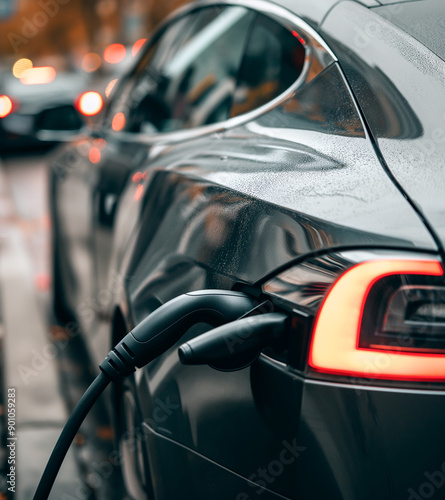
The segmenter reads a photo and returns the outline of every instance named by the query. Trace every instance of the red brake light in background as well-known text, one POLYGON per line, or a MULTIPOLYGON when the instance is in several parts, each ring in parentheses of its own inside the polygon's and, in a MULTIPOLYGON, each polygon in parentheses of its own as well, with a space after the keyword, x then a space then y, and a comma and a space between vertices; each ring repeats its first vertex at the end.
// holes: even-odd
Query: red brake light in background
POLYGON ((147 173, 146 171, 142 172, 137 171, 132 177, 132 181, 135 183, 139 183, 147 178, 147 173))
POLYGON ((91 163, 96 164, 100 162, 101 158, 101 152, 99 148, 94 146, 91 148, 89 152, 89 161, 90 159, 91 163))
POLYGON ((101 151, 105 148, 107 144, 106 140, 105 140, 101 138, 96 138, 93 142, 88 155, 89 159, 91 163, 95 164, 99 163, 102 157, 102 155, 101 151))
POLYGON ((422 352, 406 352, 396 346, 391 349, 367 348, 360 347, 363 312, 371 290, 379 281, 388 276, 407 275, 415 275, 427 277, 438 277, 443 275, 441 264, 433 260, 406 260, 386 259, 359 263, 349 269, 337 279, 327 294, 319 310, 314 327, 308 362, 313 369, 320 372, 349 376, 416 381, 445 381, 445 355, 422 352))
POLYGON ((133 57, 136 56, 136 55, 145 43, 148 40, 145 38, 141 39, 140 39, 135 42, 132 48, 132 55, 133 57))
POLYGON ((78 99, 76 103, 76 106, 79 112, 86 116, 93 116, 98 114, 102 110, 103 106, 103 99, 101 95, 97 92, 93 91, 89 91, 82 94, 78 99))
POLYGON ((120 62, 125 58, 126 54, 126 49, 124 45, 117 43, 115 43, 110 45, 106 48, 104 52, 104 57, 103 55, 105 61, 111 64, 116 64, 120 62))
POLYGON ((114 115, 114 116, 112 120, 112 129, 117 132, 122 130, 124 128, 126 121, 124 113, 120 112, 119 112, 114 115))
POLYGON ((0 118, 4 118, 10 114, 13 108, 13 104, 11 99, 7 96, 5 95, 1 95, 0 98, 0 118))

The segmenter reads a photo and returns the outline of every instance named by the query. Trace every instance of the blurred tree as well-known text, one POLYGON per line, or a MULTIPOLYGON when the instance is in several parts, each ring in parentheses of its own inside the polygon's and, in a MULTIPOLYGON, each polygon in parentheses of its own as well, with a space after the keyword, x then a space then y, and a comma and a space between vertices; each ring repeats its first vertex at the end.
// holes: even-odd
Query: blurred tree
POLYGON ((59 54, 66 54, 74 45, 88 46, 90 41, 88 28, 85 20, 83 0, 22 0, 14 16, 0 22, 0 54, 32 57, 59 54))
POLYGON ((158 26, 161 21, 177 8, 188 3, 191 3, 191 0, 165 0, 161 1, 157 0, 147 0, 148 24, 148 28, 151 30, 158 26))
POLYGON ((189 2, 189 0, 22 0, 17 0, 17 9, 12 17, 0 20, 0 55, 35 58, 40 56, 65 55, 72 53, 82 53, 103 48, 111 42, 118 41, 130 44, 142 37, 146 37, 166 16, 179 6, 189 2))

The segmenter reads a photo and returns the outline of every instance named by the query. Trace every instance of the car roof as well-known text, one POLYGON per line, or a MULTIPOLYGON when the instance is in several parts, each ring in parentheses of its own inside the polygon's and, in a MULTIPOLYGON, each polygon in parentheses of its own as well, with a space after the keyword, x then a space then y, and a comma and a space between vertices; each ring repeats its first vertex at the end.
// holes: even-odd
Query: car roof
POLYGON ((390 5, 377 8, 374 11, 387 19, 392 23, 406 32, 416 39, 443 60, 445 60, 445 39, 444 35, 445 27, 445 4, 444 0, 414 0, 400 4, 396 7, 395 5, 390 5))
MULTIPOLYGON (((306 21, 315 28, 319 27, 328 12, 337 4, 343 0, 272 0, 272 2, 284 7, 306 21)), ((382 6, 377 0, 352 0, 356 3, 369 7, 382 6)))
MULTIPOLYGON (((420 42, 439 57, 445 61, 445 39, 443 35, 445 28, 445 13, 444 0, 349 0, 372 9, 372 11, 382 16, 420 42)), ((338 4, 345 0, 272 0, 277 4, 288 9, 303 19, 315 28, 319 27, 328 13, 338 4)))

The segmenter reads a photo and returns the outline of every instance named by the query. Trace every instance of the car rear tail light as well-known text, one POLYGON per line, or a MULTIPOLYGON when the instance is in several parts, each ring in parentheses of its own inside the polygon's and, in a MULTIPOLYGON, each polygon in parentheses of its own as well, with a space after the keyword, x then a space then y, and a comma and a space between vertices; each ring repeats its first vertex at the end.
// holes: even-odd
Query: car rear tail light
POLYGON ((12 112, 13 108, 13 104, 11 98, 5 95, 1 95, 0 98, 0 118, 4 118, 10 114, 12 112))
POLYGON ((311 259, 285 272, 268 282, 264 287, 265 292, 296 306, 312 318, 310 339, 308 343, 307 366, 309 374, 324 374, 372 379, 419 381, 445 381, 445 285, 441 262, 432 256, 370 252, 344 252, 311 259))
POLYGON ((102 110, 103 106, 103 100, 102 96, 98 92, 92 91, 88 91, 80 95, 76 102, 76 107, 78 111, 82 114, 86 116, 93 116, 98 114, 102 110))
POLYGON ((126 49, 124 45, 119 43, 113 43, 105 49, 103 57, 105 61, 111 64, 116 64, 122 61, 126 56, 126 49))

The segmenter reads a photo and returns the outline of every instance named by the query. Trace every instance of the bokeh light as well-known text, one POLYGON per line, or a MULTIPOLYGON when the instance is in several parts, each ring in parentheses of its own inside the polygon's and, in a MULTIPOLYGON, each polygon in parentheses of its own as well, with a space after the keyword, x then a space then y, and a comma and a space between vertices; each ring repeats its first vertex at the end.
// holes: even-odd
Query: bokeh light
POLYGON ((92 162, 90 163, 96 164, 100 162, 101 158, 101 152, 98 147, 92 146, 89 153, 89 160, 92 162))
POLYGON ((90 73, 95 71, 101 66, 102 62, 102 60, 99 54, 92 52, 85 54, 82 61, 82 69, 86 72, 90 73))
POLYGON ((14 63, 12 70, 14 77, 19 78, 20 78, 25 71, 32 68, 33 64, 31 60, 26 58, 21 58, 14 63))
POLYGON ((0 98, 0 118, 3 118, 7 116, 11 113, 13 106, 11 99, 7 96, 5 95, 1 95, 0 98))
POLYGON ((51 82, 55 79, 56 75, 56 71, 54 67, 48 66, 43 67, 35 67, 27 69, 21 74, 20 80, 22 84, 27 85, 38 85, 47 84, 51 82))
POLYGON ((117 112, 113 118, 112 123, 112 129, 115 131, 121 131, 124 127, 126 122, 125 115, 121 112, 117 112))
POLYGON ((112 80, 107 84, 105 91, 105 94, 107 98, 109 98, 112 91, 116 84, 118 80, 117 78, 112 80))
POLYGON ((110 45, 105 49, 104 54, 104 60, 111 64, 115 64, 121 62, 125 58, 126 54, 126 49, 124 45, 117 43, 115 43, 110 45))
POLYGON ((147 40, 146 38, 142 38, 142 39, 137 40, 134 44, 132 48, 132 55, 133 57, 138 53, 141 48, 145 43, 147 40))
POLYGON ((83 115, 88 116, 93 116, 97 114, 102 110, 103 104, 103 99, 101 95, 97 92, 93 91, 88 91, 81 95, 77 102, 77 108, 83 115))

